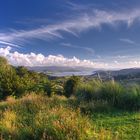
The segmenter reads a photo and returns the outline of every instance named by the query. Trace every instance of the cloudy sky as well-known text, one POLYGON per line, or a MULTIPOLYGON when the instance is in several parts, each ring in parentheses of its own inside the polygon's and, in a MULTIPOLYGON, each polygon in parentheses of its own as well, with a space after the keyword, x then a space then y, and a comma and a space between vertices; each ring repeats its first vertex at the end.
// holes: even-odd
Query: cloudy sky
POLYGON ((1 0, 0 3, 0 55, 6 57, 12 65, 40 66, 48 66, 52 65, 61 66, 81 66, 97 68, 105 68, 110 69, 115 68, 119 68, 140 67, 140 0, 1 0))

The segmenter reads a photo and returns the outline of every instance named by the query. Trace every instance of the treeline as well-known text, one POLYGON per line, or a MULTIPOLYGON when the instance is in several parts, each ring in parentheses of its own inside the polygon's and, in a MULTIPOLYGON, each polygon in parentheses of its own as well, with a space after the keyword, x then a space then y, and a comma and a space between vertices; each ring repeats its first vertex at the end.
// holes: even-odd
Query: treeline
POLYGON ((21 66, 19 67, 14 67, 8 64, 7 60, 5 58, 1 57, 0 58, 0 99, 4 99, 8 96, 12 96, 19 97, 27 93, 28 92, 43 92, 48 94, 49 96, 51 92, 51 84, 46 75, 41 73, 37 73, 32 71, 27 70, 26 68, 21 66))

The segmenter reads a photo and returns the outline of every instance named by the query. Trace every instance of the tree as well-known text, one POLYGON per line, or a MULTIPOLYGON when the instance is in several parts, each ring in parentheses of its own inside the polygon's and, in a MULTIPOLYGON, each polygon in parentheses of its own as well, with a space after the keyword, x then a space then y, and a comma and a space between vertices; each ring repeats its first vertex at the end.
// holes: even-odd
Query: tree
POLYGON ((36 72, 30 71, 26 68, 22 66, 18 67, 14 67, 8 64, 8 62, 5 58, 1 57, 0 58, 0 99, 3 99, 10 95, 14 95, 14 96, 18 97, 22 95, 27 92, 33 92, 31 91, 39 92, 41 91, 45 93, 49 96, 51 96, 52 90, 52 86, 48 79, 48 78, 45 74, 41 74, 36 72))
POLYGON ((71 76, 66 82, 64 85, 64 93, 66 97, 70 97, 72 94, 73 96, 76 90, 79 79, 79 78, 75 76, 71 76))
POLYGON ((16 87, 15 83, 17 79, 16 72, 14 68, 10 65, 8 63, 6 59, 2 57, 0 57, 0 88, 1 98, 5 98, 7 96, 14 94, 15 90, 14 89, 16 88, 15 85, 16 87))

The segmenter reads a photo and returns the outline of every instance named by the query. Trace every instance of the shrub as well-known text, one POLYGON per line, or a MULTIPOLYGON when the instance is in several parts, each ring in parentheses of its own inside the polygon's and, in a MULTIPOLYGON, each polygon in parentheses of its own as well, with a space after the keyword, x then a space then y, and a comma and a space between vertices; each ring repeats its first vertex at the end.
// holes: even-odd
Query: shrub
POLYGON ((64 95, 64 90, 63 86, 55 84, 55 85, 52 86, 52 92, 54 92, 54 94, 60 95, 64 95))
POLYGON ((51 97, 52 93, 52 86, 51 82, 47 81, 49 82, 45 83, 44 88, 45 93, 46 92, 49 97, 51 97))
POLYGON ((78 84, 79 78, 75 76, 73 76, 69 78, 64 85, 64 93, 66 97, 71 97, 69 96, 74 95, 75 92, 78 84))

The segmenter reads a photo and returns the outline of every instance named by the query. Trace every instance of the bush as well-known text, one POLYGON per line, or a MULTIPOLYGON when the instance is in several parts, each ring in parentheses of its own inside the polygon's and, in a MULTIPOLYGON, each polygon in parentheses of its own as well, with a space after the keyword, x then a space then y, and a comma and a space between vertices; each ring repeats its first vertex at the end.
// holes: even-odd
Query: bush
POLYGON ((73 76, 69 78, 66 82, 64 86, 64 94, 66 97, 70 97, 71 95, 75 95, 73 94, 77 91, 76 90, 78 84, 79 78, 75 76, 73 76))
POLYGON ((64 95, 64 90, 63 86, 55 84, 55 85, 52 86, 52 92, 55 94, 60 95, 64 95))

